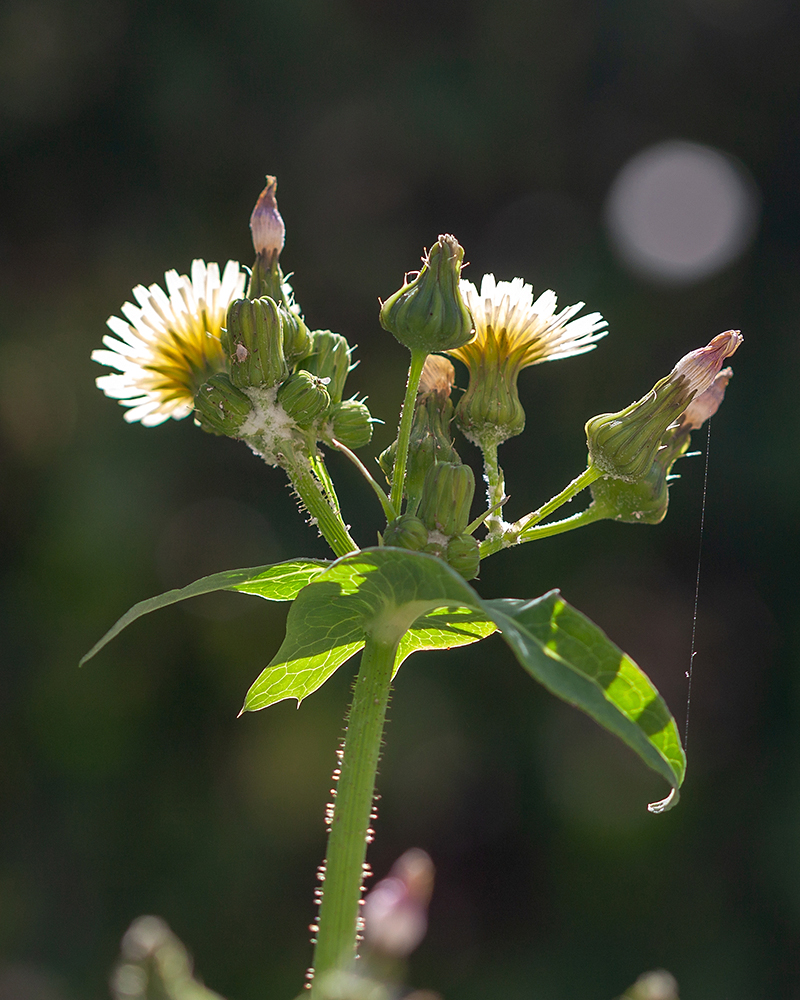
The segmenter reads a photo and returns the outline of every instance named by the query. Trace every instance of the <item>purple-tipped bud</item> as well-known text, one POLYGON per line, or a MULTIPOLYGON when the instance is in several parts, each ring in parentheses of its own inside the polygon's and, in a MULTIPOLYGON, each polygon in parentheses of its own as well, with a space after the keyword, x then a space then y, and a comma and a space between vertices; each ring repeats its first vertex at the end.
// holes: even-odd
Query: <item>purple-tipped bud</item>
POLYGON ((269 260, 279 257, 284 245, 285 237, 285 225, 278 209, 276 197, 277 181, 276 177, 267 175, 267 185, 260 194, 250 218, 250 225, 254 247, 256 254, 269 260))
POLYGON ((695 398, 680 417, 680 430, 688 432, 699 428, 716 413, 724 398, 727 386, 733 374, 733 370, 729 367, 719 372, 709 388, 695 398))
POLYGON ((378 883, 365 898, 363 910, 366 943, 375 952, 394 958, 402 958, 410 954, 422 941, 427 930, 427 911, 433 889, 434 867, 427 853, 417 848, 404 853, 392 868, 389 876, 378 883))
MULTIPOLYGON (((602 472, 614 478, 635 482, 648 475, 667 428, 683 414, 692 402, 712 388, 726 358, 731 356, 744 340, 739 331, 730 330, 713 338, 707 346, 691 352, 680 360, 669 375, 659 381, 645 397, 620 412, 602 414, 592 418, 585 424, 590 459, 602 472)), ((713 404, 714 395, 700 409, 713 404)))

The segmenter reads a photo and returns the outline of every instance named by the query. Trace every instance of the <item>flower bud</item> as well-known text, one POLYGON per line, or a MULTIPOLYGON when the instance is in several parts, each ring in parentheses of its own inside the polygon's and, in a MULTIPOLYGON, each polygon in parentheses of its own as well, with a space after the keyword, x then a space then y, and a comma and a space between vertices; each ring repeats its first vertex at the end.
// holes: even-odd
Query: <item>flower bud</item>
POLYGON ((277 181, 275 177, 267 175, 267 185, 261 193, 251 215, 250 226, 256 257, 248 284, 247 297, 251 299, 268 296, 280 304, 289 305, 284 283, 284 278, 279 263, 279 257, 284 245, 285 235, 285 225, 278 209, 276 197, 277 181))
POLYGON ((277 400, 289 416, 301 427, 309 427, 330 405, 330 397, 326 388, 319 379, 305 371, 299 371, 289 377, 278 389, 277 400))
POLYGON ((301 316, 292 309, 281 306, 280 311, 283 324, 283 332, 284 336, 283 349, 284 356, 287 366, 291 369, 303 358, 309 354, 312 348, 311 336, 305 323, 301 316))
POLYGON ((370 412, 365 403, 352 399, 333 405, 328 416, 327 425, 332 436, 350 449, 362 448, 370 442, 372 435, 372 420, 370 412))
POLYGON ((498 444, 520 434, 525 428, 525 413, 519 399, 516 377, 508 377, 504 365, 487 365, 479 372, 470 374, 469 387, 459 401, 455 415, 457 425, 467 439, 481 447, 485 444, 498 444))
POLYGON ((400 343, 412 350, 424 350, 429 353, 460 347, 471 339, 474 329, 471 313, 464 302, 459 286, 464 251, 453 236, 442 235, 423 259, 423 266, 420 272, 383 303, 379 319, 383 328, 392 333, 400 343))
POLYGON ((266 179, 267 185, 260 194, 250 218, 250 225, 254 248, 257 254, 270 260, 279 256, 283 248, 285 240, 285 225, 278 209, 276 197, 277 183, 276 177, 267 175, 266 179))
POLYGON ((451 538, 447 546, 445 556, 447 563, 463 577, 467 580, 473 579, 477 576, 480 562, 479 543, 472 535, 460 534, 451 538))
POLYGON ((231 303, 227 316, 227 327, 221 335, 222 346, 230 358, 232 384, 240 388, 255 386, 269 388, 276 385, 287 377, 288 372, 283 353, 283 324, 279 308, 273 299, 264 297, 256 300, 239 299, 231 303))
POLYGON ((603 512, 604 516, 622 522, 655 524, 661 522, 666 515, 668 507, 668 490, 665 471, 657 456, 647 473, 635 482, 631 482, 610 476, 604 476, 592 483, 590 488, 593 499, 593 507, 603 512))
POLYGON ((389 524, 383 536, 384 545, 403 548, 415 551, 421 551, 428 542, 428 532, 421 520, 410 514, 403 514, 389 524))
POLYGON ((350 348, 347 341, 342 335, 326 330, 319 330, 311 333, 311 351, 302 361, 302 368, 321 379, 329 379, 328 392, 333 403, 341 403, 345 382, 350 369, 350 348))
POLYGON ((248 416, 252 408, 252 403, 246 395, 233 385, 228 375, 224 373, 217 373, 201 386, 194 400, 196 418, 203 430, 215 434, 234 437, 248 416))
POLYGON ((427 928, 427 911, 433 888, 434 870, 432 862, 427 853, 417 848, 404 853, 392 868, 389 877, 380 881, 365 897, 363 911, 365 941, 370 951, 392 958, 405 958, 423 941, 427 928))
POLYGON ((689 448, 691 431, 698 428, 717 411, 724 397, 725 389, 732 375, 732 369, 726 368, 718 374, 709 388, 694 399, 677 421, 667 428, 649 470, 644 477, 632 483, 606 475, 590 485, 594 507, 602 512, 603 516, 624 522, 653 524, 662 521, 666 515, 669 501, 668 486, 672 466, 689 448))
POLYGON ((621 411, 593 417, 585 424, 590 460, 606 474, 632 483, 648 474, 667 427, 678 418, 694 399, 712 386, 725 359, 734 353, 743 339, 738 331, 729 331, 715 337, 706 347, 692 352, 681 359, 670 374, 658 382, 648 395, 621 411))
POLYGON ((475 488, 474 474, 469 466, 455 463, 437 463, 430 468, 426 476, 418 513, 427 528, 432 531, 438 531, 449 537, 463 533, 469 521, 469 516, 475 488))

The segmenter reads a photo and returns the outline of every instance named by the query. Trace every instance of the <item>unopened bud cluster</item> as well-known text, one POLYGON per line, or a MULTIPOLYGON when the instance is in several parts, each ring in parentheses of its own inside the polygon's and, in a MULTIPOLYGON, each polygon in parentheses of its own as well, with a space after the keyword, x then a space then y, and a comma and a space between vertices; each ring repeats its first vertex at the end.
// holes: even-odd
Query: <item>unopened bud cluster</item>
MULTIPOLYGON (((383 544, 432 554, 443 558, 467 580, 477 576, 479 564, 479 547, 476 538, 465 533, 470 520, 470 512, 475 490, 475 480, 471 467, 462 464, 449 433, 454 411, 450 395, 454 380, 454 368, 446 358, 432 355, 426 359, 417 396, 411 435, 405 484, 406 512, 390 523, 383 537, 383 544)), ((379 463, 388 480, 392 477, 397 445, 396 441, 379 456, 379 463)))
POLYGON ((351 347, 343 336, 328 330, 308 331, 278 262, 286 232, 275 200, 276 179, 270 178, 253 211, 251 225, 256 257, 246 297, 231 301, 220 339, 226 367, 203 384, 195 396, 195 418, 202 428, 212 433, 244 438, 268 460, 277 456, 282 438, 295 436, 307 454, 318 440, 339 442, 350 448, 364 447, 372 438, 372 417, 363 400, 343 400, 345 384, 351 365, 351 347))

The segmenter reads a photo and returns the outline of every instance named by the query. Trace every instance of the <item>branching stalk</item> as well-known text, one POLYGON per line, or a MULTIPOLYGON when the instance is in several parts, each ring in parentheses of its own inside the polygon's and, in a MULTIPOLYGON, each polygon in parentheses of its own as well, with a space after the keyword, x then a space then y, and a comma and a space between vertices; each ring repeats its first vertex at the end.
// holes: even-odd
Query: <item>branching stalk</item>
POLYGON ((413 349, 411 353, 411 358, 408 379, 398 432, 398 441, 392 479, 390 499, 395 510, 400 511, 402 507, 408 451, 418 388, 424 365, 428 352, 423 349, 413 349))
POLYGON ((336 556, 339 557, 358 550, 358 546, 350 535, 340 513, 334 510, 326 496, 322 486, 314 474, 309 460, 287 449, 281 456, 281 464, 287 473, 294 488, 336 556))
MULTIPOLYGON (((599 478, 603 473, 595 466, 591 464, 558 494, 537 510, 527 515, 511 525, 507 526, 501 535, 490 535, 480 544, 480 554, 483 559, 501 549, 550 534, 557 534, 559 531, 545 531, 556 526, 547 524, 539 531, 535 531, 536 525, 599 478)), ((579 523, 570 518, 557 524, 569 524, 569 527, 562 527, 560 531, 566 531, 598 519, 596 512, 579 523)), ((588 516, 590 509, 577 517, 588 516)))
POLYGON ((367 481, 375 493, 383 509, 388 523, 397 518, 397 512, 391 501, 384 491, 355 453, 343 443, 332 437, 329 441, 335 448, 343 453, 356 466, 367 481))

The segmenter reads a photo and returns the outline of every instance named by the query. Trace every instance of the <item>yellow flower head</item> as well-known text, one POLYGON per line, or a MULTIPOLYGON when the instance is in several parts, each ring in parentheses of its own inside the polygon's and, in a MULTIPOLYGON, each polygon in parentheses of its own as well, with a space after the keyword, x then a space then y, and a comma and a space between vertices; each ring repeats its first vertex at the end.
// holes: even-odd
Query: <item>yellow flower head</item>
POLYGON ((470 281, 462 280, 460 286, 462 295, 472 314, 475 325, 475 336, 465 345, 447 352, 463 361, 471 371, 493 361, 517 372, 533 364, 578 355, 594 349, 597 341, 606 335, 606 323, 597 312, 575 319, 571 319, 585 306, 581 301, 556 313, 557 298, 552 290, 544 291, 534 302, 532 286, 517 277, 510 282, 496 281, 493 274, 485 274, 479 291, 470 281))
POLYGON ((224 369, 226 360, 220 342, 220 334, 230 302, 243 296, 246 277, 236 261, 228 261, 221 277, 218 264, 193 260, 190 277, 171 270, 164 274, 168 295, 156 283, 147 288, 140 285, 132 290, 138 305, 126 301, 121 310, 125 318, 111 317, 106 323, 119 340, 105 334, 103 342, 109 350, 93 350, 91 359, 115 369, 120 374, 108 374, 96 378, 97 387, 129 409, 124 416, 129 423, 139 421, 145 426, 155 426, 171 418, 182 419, 192 413, 194 397, 199 388, 210 376, 224 369))
POLYGON ((581 301, 556 313, 556 294, 550 290, 543 292, 534 302, 532 286, 518 277, 509 282, 497 282, 492 274, 483 276, 480 292, 470 281, 461 280, 460 291, 474 319, 475 334, 467 344, 446 352, 465 363, 469 369, 469 386, 456 411, 456 418, 465 436, 481 447, 492 447, 524 430, 525 415, 517 393, 517 377, 523 368, 546 361, 578 355, 594 349, 596 342, 604 336, 606 323, 598 312, 572 319, 584 307, 581 301))

